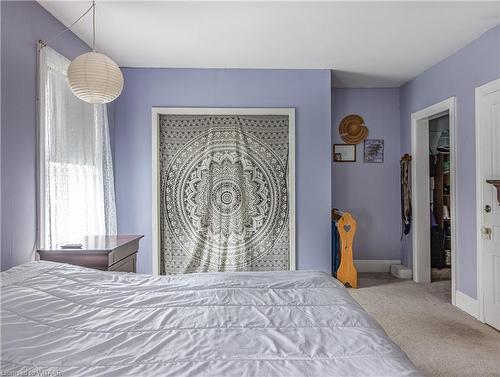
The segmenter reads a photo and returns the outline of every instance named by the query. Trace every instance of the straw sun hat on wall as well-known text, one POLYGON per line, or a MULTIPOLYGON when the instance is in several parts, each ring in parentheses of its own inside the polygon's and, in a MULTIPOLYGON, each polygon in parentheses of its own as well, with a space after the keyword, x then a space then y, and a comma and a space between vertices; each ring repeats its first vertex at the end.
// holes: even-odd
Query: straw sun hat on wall
POLYGON ((343 141, 348 144, 357 144, 361 142, 368 137, 368 128, 364 125, 364 121, 362 117, 356 114, 352 114, 343 118, 339 126, 339 133, 343 141))

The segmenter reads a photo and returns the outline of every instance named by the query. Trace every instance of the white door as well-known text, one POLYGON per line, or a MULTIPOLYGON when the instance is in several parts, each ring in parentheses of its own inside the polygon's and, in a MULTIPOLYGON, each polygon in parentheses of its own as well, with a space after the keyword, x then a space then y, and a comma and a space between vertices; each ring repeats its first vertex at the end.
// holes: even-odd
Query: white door
POLYGON ((500 79, 476 89, 476 101, 478 144, 477 143, 479 161, 478 166, 478 187, 480 198, 479 204, 481 213, 479 217, 480 239, 479 244, 480 278, 482 297, 478 297, 482 305, 484 322, 500 330, 500 205, 497 195, 497 190, 493 185, 486 182, 486 180, 500 180, 500 79))

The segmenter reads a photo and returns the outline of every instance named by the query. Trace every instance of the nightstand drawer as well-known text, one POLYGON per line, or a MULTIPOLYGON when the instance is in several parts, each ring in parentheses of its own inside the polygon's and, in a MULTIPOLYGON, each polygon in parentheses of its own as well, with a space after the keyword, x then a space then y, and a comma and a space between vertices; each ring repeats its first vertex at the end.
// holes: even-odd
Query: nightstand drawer
POLYGON ((109 266, 116 264, 134 254, 138 252, 139 246, 139 241, 138 239, 125 244, 111 251, 108 256, 108 262, 109 266))
POLYGON ((53 262, 64 263, 101 270, 108 270, 108 256, 104 254, 86 254, 81 252, 69 252, 61 251, 57 253, 47 253, 39 252, 40 260, 51 261, 53 262))
POLYGON ((136 272, 136 254, 133 254, 112 265, 108 268, 108 271, 132 272, 136 272))

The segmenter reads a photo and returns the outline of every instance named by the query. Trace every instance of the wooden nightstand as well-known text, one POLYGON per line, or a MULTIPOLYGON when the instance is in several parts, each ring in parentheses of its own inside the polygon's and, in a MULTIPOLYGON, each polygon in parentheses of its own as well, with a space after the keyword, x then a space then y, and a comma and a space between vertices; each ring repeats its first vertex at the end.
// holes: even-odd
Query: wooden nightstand
POLYGON ((144 236, 140 235, 119 235, 115 236, 99 236, 85 237, 82 243, 83 247, 80 249, 56 249, 58 250, 43 249, 37 250, 41 260, 65 263, 102 270, 113 271, 136 272, 136 258, 139 247, 139 240, 144 236))

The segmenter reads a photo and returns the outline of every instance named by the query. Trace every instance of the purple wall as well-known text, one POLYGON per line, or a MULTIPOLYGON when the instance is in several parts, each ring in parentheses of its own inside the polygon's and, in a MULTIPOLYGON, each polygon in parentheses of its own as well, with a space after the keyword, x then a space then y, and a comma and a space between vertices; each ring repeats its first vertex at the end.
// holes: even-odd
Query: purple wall
MULTIPOLYGON (((399 259, 397 242, 399 237, 399 155, 410 152, 410 114, 453 95, 457 97, 457 191, 458 213, 457 288, 470 296, 476 297, 476 260, 474 110, 474 88, 500 77, 500 27, 498 25, 464 48, 407 83, 399 91, 400 108, 398 108, 398 89, 336 89, 330 92, 330 72, 326 70, 226 70, 196 69, 124 69, 125 87, 123 94, 109 109, 114 146, 119 232, 145 234, 139 259, 139 271, 151 272, 151 106, 253 107, 295 107, 297 111, 296 155, 297 161, 297 230, 298 268, 330 271, 330 202, 339 207, 350 209, 359 220, 360 229, 357 248, 357 259, 399 259), (358 163, 333 166, 333 190, 332 194, 331 127, 336 141, 338 123, 343 116, 351 112, 363 115, 370 129, 370 138, 385 138, 385 164, 363 164, 362 147, 358 145, 358 163), (376 221, 381 212, 392 220, 376 221)), ((35 2, 11 2, 1 1, 1 107, 1 266, 2 270, 29 260, 35 237, 35 162, 36 140, 35 115, 35 48, 37 39, 48 39, 65 27, 35 2)), ((70 59, 90 49, 71 32, 67 32, 50 45, 70 59)), ((407 236, 403 242, 401 256, 404 263, 411 266, 411 241, 407 236)))
MULTIPOLYGON (((426 71, 400 88, 401 116, 401 153, 410 153, 410 121, 411 113, 453 96, 457 96, 457 183, 457 210, 458 214, 457 233, 457 289, 462 292, 472 297, 477 297, 476 249, 475 162, 475 88, 500 77, 500 25, 485 33, 480 37, 456 53, 426 71)), ((402 257, 405 264, 411 265, 411 240, 407 237, 403 245, 402 257)))
POLYGON ((369 138, 384 139, 384 163, 363 163, 363 143, 357 144, 357 161, 350 163, 333 163, 332 174, 332 207, 348 210, 354 215, 358 223, 358 230, 355 242, 355 259, 376 259, 399 260, 401 256, 400 231, 399 167, 400 139, 399 91, 396 87, 386 89, 332 89, 332 143, 343 143, 339 135, 338 126, 343 117, 350 114, 358 114, 363 117, 369 130, 369 138))
POLYGON ((152 272, 151 245, 152 191, 151 111, 152 106, 179 107, 296 107, 296 172, 297 266, 301 269, 314 269, 330 271, 330 252, 331 136, 330 70, 235 70, 213 69, 130 69, 124 68, 125 89, 115 104, 115 178, 119 232, 144 234, 137 268, 141 272, 152 272))
MULTIPOLYGON (((35 100, 36 43, 40 39, 47 39, 66 28, 37 3, 32 1, 10 2, 1 1, 1 105, 2 109, 1 122, 1 269, 4 270, 18 264, 29 261, 35 240, 35 155, 36 151, 35 100)), ((67 32, 50 45, 69 59, 89 50, 88 46, 70 32, 67 32)))

